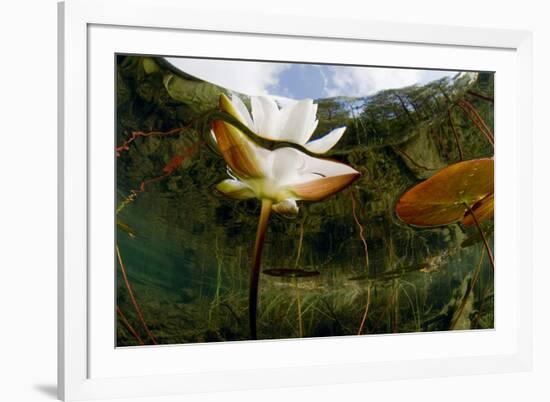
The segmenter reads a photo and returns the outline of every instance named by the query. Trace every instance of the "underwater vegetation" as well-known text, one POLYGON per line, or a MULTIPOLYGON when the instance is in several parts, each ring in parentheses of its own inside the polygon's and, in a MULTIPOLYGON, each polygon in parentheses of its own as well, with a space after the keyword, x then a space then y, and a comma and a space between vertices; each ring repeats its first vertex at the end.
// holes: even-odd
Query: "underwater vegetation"
POLYGON ((494 196, 493 73, 462 73, 423 85, 382 91, 369 97, 304 100, 282 105, 268 97, 250 97, 221 88, 177 70, 160 57, 117 56, 117 119, 115 156, 117 164, 117 243, 115 247, 117 278, 117 346, 268 339, 494 328, 494 294, 493 222, 494 196))

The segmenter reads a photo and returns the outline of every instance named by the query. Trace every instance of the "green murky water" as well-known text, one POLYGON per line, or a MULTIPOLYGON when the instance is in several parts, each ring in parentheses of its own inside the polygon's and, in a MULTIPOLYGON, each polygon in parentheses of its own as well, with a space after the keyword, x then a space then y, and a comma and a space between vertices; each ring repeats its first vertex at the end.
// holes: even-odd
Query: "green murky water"
MULTIPOLYGON (((274 214, 270 217, 261 270, 291 268, 320 271, 318 276, 294 279, 261 275, 258 312, 258 339, 353 335, 362 334, 493 328, 493 272, 476 228, 455 224, 434 228, 415 228, 398 220, 394 207, 403 192, 460 158, 447 111, 460 98, 468 101, 492 130, 493 104, 475 94, 493 97, 493 74, 480 74, 475 82, 445 79, 430 84, 386 91, 364 98, 337 98, 317 100, 320 123, 316 133, 324 134, 334 127, 345 125, 349 128, 341 141, 327 156, 353 166, 363 174, 351 187, 323 201, 314 203, 299 202, 300 212, 293 221, 274 214), (368 248, 368 266, 361 229, 368 248), (477 270, 480 274, 470 288, 477 270), (363 325, 367 302, 369 306, 363 325)), ((121 266, 117 263, 118 346, 158 343, 165 344, 249 340, 248 315, 248 282, 260 205, 256 199, 241 201, 224 198, 213 187, 227 177, 225 161, 202 140, 209 126, 199 114, 215 107, 222 88, 186 76, 157 59, 119 56, 117 70, 117 144, 122 145, 136 132, 160 132, 146 136, 139 135, 118 153, 117 161, 118 247, 124 268, 147 329, 136 312, 122 274, 121 266)), ((493 150, 479 130, 460 108, 454 108, 451 115, 465 160, 493 156, 493 150)), ((493 223, 491 219, 481 224, 492 248, 493 223)))

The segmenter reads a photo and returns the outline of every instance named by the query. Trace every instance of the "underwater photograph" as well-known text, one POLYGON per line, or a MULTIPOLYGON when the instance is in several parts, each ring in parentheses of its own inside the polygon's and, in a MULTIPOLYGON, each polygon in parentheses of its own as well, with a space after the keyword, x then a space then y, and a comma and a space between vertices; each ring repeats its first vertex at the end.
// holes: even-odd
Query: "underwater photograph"
POLYGON ((116 196, 115 205, 116 347, 307 338, 463 330, 494 329, 494 72, 426 69, 118 54, 115 59, 116 126, 115 130, 116 196))

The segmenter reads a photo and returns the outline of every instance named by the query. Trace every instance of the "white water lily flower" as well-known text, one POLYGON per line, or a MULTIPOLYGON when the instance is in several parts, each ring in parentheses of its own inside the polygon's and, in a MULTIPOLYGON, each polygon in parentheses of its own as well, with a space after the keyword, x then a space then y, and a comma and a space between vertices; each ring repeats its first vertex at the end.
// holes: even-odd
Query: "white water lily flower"
MULTIPOLYGON (((295 216, 298 212, 297 200, 318 201, 336 193, 349 185, 360 176, 359 172, 345 164, 331 160, 313 157, 290 147, 284 147, 271 151, 260 146, 234 126, 221 120, 215 120, 212 126, 217 145, 230 169, 231 178, 223 181, 217 185, 217 189, 225 195, 235 199, 256 198, 268 203, 274 211, 284 216, 290 217, 295 216)), ((220 99, 221 109, 235 116, 234 110, 230 110, 233 105, 223 94, 220 99)))
POLYGON ((275 141, 284 141, 300 145, 312 153, 319 154, 325 153, 335 146, 344 134, 346 127, 336 128, 321 138, 309 142, 319 122, 316 118, 317 106, 310 98, 298 101, 290 101, 280 108, 273 98, 265 96, 251 97, 251 115, 242 100, 237 96, 233 95, 231 101, 223 94, 221 101, 224 105, 224 110, 239 120, 260 137, 275 141))

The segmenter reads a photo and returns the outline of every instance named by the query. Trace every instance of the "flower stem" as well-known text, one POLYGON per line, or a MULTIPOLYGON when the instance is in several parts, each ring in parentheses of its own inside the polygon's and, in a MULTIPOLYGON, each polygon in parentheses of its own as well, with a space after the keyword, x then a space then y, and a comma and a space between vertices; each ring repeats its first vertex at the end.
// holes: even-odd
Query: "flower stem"
POLYGON ((271 210, 272 201, 264 198, 261 205, 261 211, 257 229, 253 262, 250 278, 249 293, 249 314, 250 336, 252 340, 257 340, 257 314, 258 292, 259 277, 260 271, 262 253, 267 226, 271 210))

